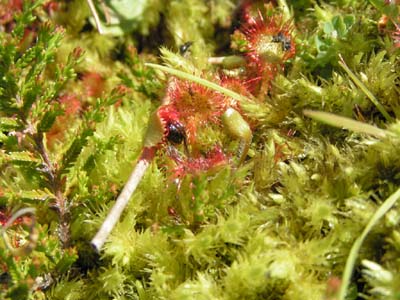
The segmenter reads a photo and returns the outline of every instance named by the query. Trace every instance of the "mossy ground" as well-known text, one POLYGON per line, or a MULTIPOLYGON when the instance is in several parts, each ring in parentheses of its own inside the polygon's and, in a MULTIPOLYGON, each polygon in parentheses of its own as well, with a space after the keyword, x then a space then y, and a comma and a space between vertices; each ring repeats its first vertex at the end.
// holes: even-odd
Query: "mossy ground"
MULTIPOLYGON (((100 15, 113 8, 120 14, 110 14, 112 26, 105 26, 106 35, 98 34, 87 1, 21 1, 0 1, 0 133, 1 151, 0 220, 2 225, 21 207, 35 207, 35 227, 38 237, 31 250, 15 255, 2 241, 0 245, 0 299, 337 299, 345 264, 352 246, 381 204, 400 187, 400 133, 398 6, 390 1, 276 1, 275 6, 265 1, 203 0, 148 0, 144 1, 105 1, 96 7, 100 15), (239 31, 242 8, 251 4, 291 21, 296 53, 270 81, 267 92, 253 95, 256 101, 241 103, 241 112, 252 128, 253 139, 245 162, 239 166, 231 163, 212 170, 184 176, 177 185, 170 170, 175 167, 165 148, 159 151, 100 254, 94 252, 88 244, 102 223, 140 155, 150 113, 159 107, 166 92, 169 76, 145 65, 150 62, 163 64, 210 79, 224 68, 209 64, 208 57, 243 54, 239 31), (303 115, 304 109, 325 111, 384 129, 383 136, 369 135, 367 130, 346 130, 346 124, 327 125, 303 115), (364 86, 358 85, 341 64, 339 56, 364 86), (187 53, 179 54, 180 46, 192 41, 187 53), (378 100, 378 105, 367 95, 368 91, 378 100)), ((395 204, 369 233, 359 252, 346 299, 398 299, 400 292, 400 209, 395 204)), ((216 124, 199 129, 196 146, 199 153, 217 144, 233 158, 239 143, 216 124)), ((17 248, 27 244, 31 237, 22 219, 6 231, 6 237, 17 248)), ((225 73, 241 75, 241 68, 225 73)))

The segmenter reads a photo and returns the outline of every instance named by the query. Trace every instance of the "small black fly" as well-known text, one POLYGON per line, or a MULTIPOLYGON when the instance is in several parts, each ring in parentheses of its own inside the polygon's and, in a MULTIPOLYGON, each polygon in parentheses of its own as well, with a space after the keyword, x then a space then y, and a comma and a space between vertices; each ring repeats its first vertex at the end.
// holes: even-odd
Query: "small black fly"
POLYGON ((290 51, 291 49, 291 41, 290 37, 285 36, 282 32, 279 32, 277 35, 273 36, 272 41, 273 42, 281 43, 282 45, 282 50, 285 51, 290 51))
POLYGON ((175 144, 180 144, 186 140, 186 134, 184 126, 181 123, 177 122, 172 122, 167 124, 168 133, 167 134, 167 140, 172 143, 175 144))
POLYGON ((179 46, 179 53, 182 55, 186 54, 186 53, 193 44, 193 42, 189 41, 187 42, 186 42, 183 44, 179 46))
POLYGON ((187 142, 187 138, 185 129, 184 125, 177 121, 173 122, 171 122, 167 124, 167 140, 172 144, 173 144, 177 145, 182 143, 183 141, 185 153, 189 156, 189 154, 187 142))

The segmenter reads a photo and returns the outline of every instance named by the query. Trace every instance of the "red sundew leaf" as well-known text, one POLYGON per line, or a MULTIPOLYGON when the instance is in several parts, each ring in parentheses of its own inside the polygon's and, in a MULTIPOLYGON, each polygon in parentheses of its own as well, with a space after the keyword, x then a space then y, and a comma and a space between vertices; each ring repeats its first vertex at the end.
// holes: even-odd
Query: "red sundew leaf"
POLYGON ((196 122, 203 123, 209 121, 216 123, 218 119, 225 109, 225 97, 220 93, 193 82, 177 80, 168 90, 168 94, 171 100, 171 104, 176 108, 182 118, 186 118, 190 116, 196 116, 196 122))
POLYGON ((37 33, 36 31, 29 28, 25 28, 24 33, 24 34, 18 45, 19 52, 20 51, 24 51, 29 48, 37 37, 37 33))
POLYGON ((174 106, 170 104, 165 104, 167 105, 162 105, 158 110, 158 115, 162 121, 166 123, 169 122, 178 121, 180 117, 179 113, 174 106))
POLYGON ((342 282, 342 281, 339 277, 333 276, 327 279, 326 286, 325 295, 326 299, 333 299, 337 298, 342 282))
POLYGON ((0 5, 0 24, 6 24, 12 22, 15 13, 18 12, 22 11, 23 4, 23 0, 10 0, 0 5))
POLYGON ((249 89, 252 93, 267 92, 263 90, 268 88, 278 72, 282 70, 284 62, 293 57, 296 50, 294 39, 292 37, 293 25, 289 22, 283 22, 282 16, 276 15, 264 17, 259 11, 257 17, 247 17, 246 21, 242 26, 240 30, 245 38, 247 51, 245 55, 247 60, 247 72, 249 89), (260 92, 261 85, 263 87, 260 92))
POLYGON ((229 159, 222 150, 219 146, 215 146, 212 150, 208 152, 205 156, 189 157, 182 158, 181 156, 177 155, 170 155, 177 165, 171 172, 171 178, 174 179, 183 178, 188 175, 196 176, 205 172, 214 172, 223 166, 229 164, 229 159))
MULTIPOLYGON (((0 211, 0 226, 4 226, 8 221, 11 217, 11 214, 7 211, 3 209, 1 210, 0 211)), ((24 224, 28 224, 31 222, 31 218, 27 219, 27 223, 25 223, 25 217, 18 217, 13 223, 13 225, 18 225, 24 223, 24 224)))
POLYGON ((59 98, 59 102, 62 104, 65 110, 65 115, 72 115, 78 113, 81 109, 81 102, 75 94, 65 94, 59 98))
POLYGON ((193 118, 188 118, 187 121, 186 129, 187 133, 188 142, 189 144, 193 144, 196 142, 196 138, 198 127, 195 122, 191 120, 193 118))
POLYGON ((2 211, 0 211, 0 225, 3 226, 8 222, 6 221, 10 218, 2 211))
POLYGON ((80 112, 82 108, 82 104, 80 100, 77 95, 73 94, 65 94, 59 98, 59 102, 63 105, 65 114, 57 117, 56 121, 46 135, 47 137, 47 145, 50 146, 53 144, 55 140, 61 140, 63 137, 66 130, 66 126, 70 123, 68 121, 71 117, 76 115, 80 112))
POLYGON ((188 143, 194 143, 196 139, 196 129, 209 123, 218 124, 223 113, 230 104, 227 96, 196 83, 182 80, 174 79, 168 88, 167 93, 167 98, 169 101, 170 111, 174 111, 178 117, 178 118, 187 128, 188 143))
POLYGON ((46 3, 45 2, 44 7, 45 11, 51 16, 60 9, 60 3, 59 3, 55 1, 50 1, 46 3))
POLYGON ((157 114, 158 117, 163 131, 163 137, 161 142, 166 142, 166 139, 169 133, 169 124, 175 123, 179 122, 180 116, 178 112, 174 106, 169 104, 167 104, 159 107, 157 114))
POLYGON ((16 10, 18 11, 22 11, 23 5, 23 0, 9 0, 8 3, 9 10, 10 9, 16 10))
POLYGON ((93 72, 88 72, 83 74, 82 79, 82 83, 85 89, 86 93, 87 96, 92 97, 100 97, 103 92, 105 88, 105 80, 99 73, 93 72))
POLYGON ((241 30, 245 35, 247 41, 248 55, 249 59, 259 63, 262 59, 273 58, 277 60, 271 63, 282 63, 295 55, 295 43, 291 35, 293 29, 291 23, 283 22, 282 16, 273 16, 265 18, 260 13, 258 18, 254 19, 250 23, 246 23, 242 26, 241 30), (277 43, 276 49, 272 48, 272 43, 277 43), (269 52, 275 52, 276 58, 272 56, 269 52))
POLYGON ((246 84, 251 92, 255 95, 263 95, 267 94, 268 90, 271 88, 272 82, 276 76, 282 68, 275 64, 264 63, 263 61, 250 61, 248 64, 246 73, 248 74, 247 81, 246 79, 246 84))
MULTIPOLYGON (((224 75, 222 75, 220 80, 221 86, 222 86, 231 90, 241 95, 243 95, 247 97, 250 96, 250 91, 251 85, 246 81, 244 81, 240 79, 232 77, 228 77, 224 75)), ((226 108, 225 110, 229 107, 239 111, 241 110, 239 101, 229 97, 226 97, 226 108)))
POLYGON ((241 16, 244 23, 252 23, 259 14, 260 10, 265 8, 267 12, 273 11, 274 7, 277 5, 276 1, 271 0, 266 5, 265 0, 254 1, 256 0, 244 0, 241 6, 241 16))

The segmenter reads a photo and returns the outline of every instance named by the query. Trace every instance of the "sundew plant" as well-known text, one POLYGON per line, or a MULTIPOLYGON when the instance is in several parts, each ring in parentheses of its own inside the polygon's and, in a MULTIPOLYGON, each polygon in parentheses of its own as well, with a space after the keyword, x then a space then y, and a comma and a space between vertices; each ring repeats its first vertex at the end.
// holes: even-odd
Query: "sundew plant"
POLYGON ((63 0, 57 1, 1 0, 0 9, 0 299, 75 299, 177 299, 278 299, 309 300, 400 299, 400 156, 400 5, 399 1, 225 0, 63 0))

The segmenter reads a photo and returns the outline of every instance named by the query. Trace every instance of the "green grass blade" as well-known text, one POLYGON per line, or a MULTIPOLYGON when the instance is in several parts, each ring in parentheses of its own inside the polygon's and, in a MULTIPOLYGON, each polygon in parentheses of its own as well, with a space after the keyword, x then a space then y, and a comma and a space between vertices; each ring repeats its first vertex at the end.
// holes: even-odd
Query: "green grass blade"
POLYGON ((342 57, 339 54, 339 64, 346 72, 353 81, 365 94, 377 108, 380 111, 387 121, 393 122, 393 119, 378 100, 368 89, 362 82, 349 68, 346 64, 342 57))
POLYGON ((248 98, 228 89, 218 85, 218 84, 212 82, 202 78, 182 71, 165 66, 150 63, 146 63, 145 65, 168 73, 183 79, 194 82, 216 91, 241 102, 247 102, 251 100, 248 98))
POLYGON ((323 123, 340 128, 344 128, 356 132, 363 133, 375 136, 381 138, 385 137, 388 133, 387 131, 368 124, 357 121, 330 113, 320 111, 304 110, 304 115, 305 115, 323 123))
POLYGON ((342 283, 339 292, 339 300, 345 300, 345 298, 347 291, 357 258, 360 249, 363 242, 368 234, 372 229, 385 214, 390 210, 400 197, 400 187, 395 193, 385 200, 375 213, 361 234, 356 240, 353 245, 350 251, 345 267, 342 278, 342 283))

